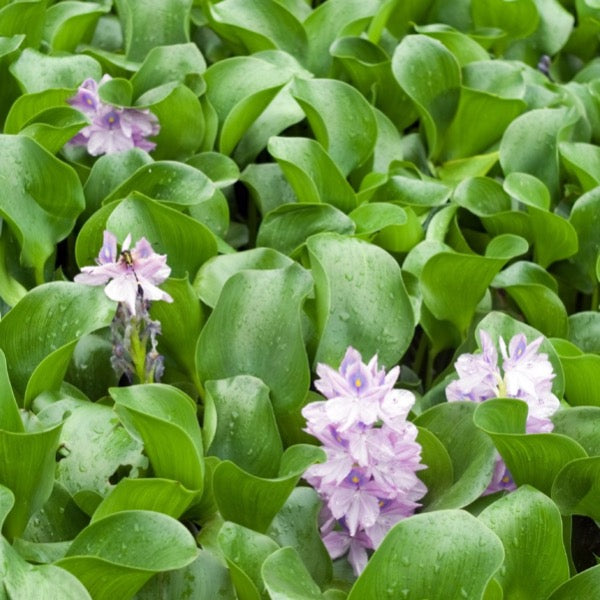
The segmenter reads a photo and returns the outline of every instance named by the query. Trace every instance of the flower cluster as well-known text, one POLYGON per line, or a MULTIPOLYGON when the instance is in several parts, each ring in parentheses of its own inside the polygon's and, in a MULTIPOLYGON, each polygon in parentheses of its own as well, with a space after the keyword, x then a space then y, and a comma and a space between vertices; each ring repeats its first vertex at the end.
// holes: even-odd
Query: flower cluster
POLYGON ((119 376, 124 375, 132 382, 134 373, 141 382, 159 381, 163 370, 163 360, 157 350, 157 336, 161 331, 160 322, 151 319, 149 315, 150 302, 156 300, 173 301, 172 297, 157 286, 167 279, 171 270, 166 263, 166 255, 160 255, 154 252, 151 245, 145 238, 141 238, 130 251, 131 235, 127 236, 122 246, 121 252, 117 253, 117 239, 111 232, 105 230, 103 245, 96 260, 97 266, 82 268, 82 272, 74 277, 75 282, 91 285, 106 285, 105 292, 110 299, 119 302, 116 315, 111 326, 113 348, 112 365, 119 376))
POLYGON ((357 575, 364 569, 368 558, 368 550, 377 548, 387 532, 396 522, 413 514, 428 489, 416 476, 416 471, 426 468, 421 462, 421 446, 416 442, 417 428, 406 419, 415 399, 413 394, 405 390, 392 389, 399 375, 399 368, 395 367, 386 376, 385 369, 378 370, 377 355, 366 365, 356 350, 349 347, 338 371, 324 364, 318 364, 317 372, 320 377, 315 383, 316 387, 328 400, 309 403, 301 412, 307 421, 307 431, 322 442, 327 458, 324 463, 311 466, 303 476, 319 493, 325 503, 321 515, 323 540, 333 559, 348 553, 348 559, 357 575))
MULTIPOLYGON (((555 375, 547 354, 538 352, 544 337, 538 338, 529 344, 523 334, 517 334, 511 339, 507 348, 505 341, 500 337, 499 342, 502 359, 502 371, 498 364, 498 354, 489 334, 481 329, 480 336, 483 351, 479 354, 463 354, 457 359, 455 366, 459 378, 448 385, 446 391, 447 401, 468 401, 479 402, 498 397, 516 398, 525 401, 528 406, 528 414, 526 424, 526 433, 544 433, 552 431, 553 424, 549 417, 559 408, 559 400, 552 392, 552 381, 555 375)), ((497 457, 493 479, 485 493, 487 494, 502 490, 512 490, 516 487, 509 472, 501 458, 497 457)))
MULTIPOLYGON (((82 112, 90 119, 91 124, 83 128, 69 143, 78 146, 85 146, 89 155, 96 156, 121 152, 137 147, 148 152, 152 150, 157 146, 146 137, 158 135, 160 128, 157 117, 147 109, 120 108, 101 102, 98 92, 99 84, 90 78, 85 80, 80 86, 76 95, 68 101, 70 105, 82 112)), ((100 81, 100 85, 111 79, 110 75, 105 75, 100 81)))

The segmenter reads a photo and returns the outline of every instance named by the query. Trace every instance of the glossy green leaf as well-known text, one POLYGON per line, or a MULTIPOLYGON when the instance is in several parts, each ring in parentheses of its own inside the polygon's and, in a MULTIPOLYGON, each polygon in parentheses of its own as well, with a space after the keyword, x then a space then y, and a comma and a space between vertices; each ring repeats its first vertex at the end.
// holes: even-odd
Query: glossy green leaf
POLYGON ((416 26, 415 32, 426 35, 441 42, 451 52, 455 55, 461 67, 473 62, 485 61, 489 59, 489 55, 484 48, 474 39, 446 24, 441 24, 436 23, 428 25, 416 26))
POLYGON ((164 572, 156 575, 136 594, 136 600, 157 600, 164 597, 185 600, 236 600, 237 597, 231 582, 231 575, 223 560, 217 557, 207 550, 200 550, 195 561, 182 569, 164 572))
POLYGON ((561 516, 556 506, 547 496, 528 486, 523 486, 514 492, 499 499, 480 513, 479 519, 493 531, 501 540, 504 546, 505 556, 503 565, 495 577, 502 587, 505 598, 546 598, 548 594, 569 577, 569 568, 563 540, 561 516))
POLYGON ((596 174, 600 165, 600 155, 598 152, 598 147, 591 144, 562 142, 559 146, 560 155, 563 160, 567 170, 574 174, 576 178, 579 182, 584 192, 587 192, 600 184, 600 180, 596 174))
POLYGON ((321 538, 318 523, 318 519, 322 504, 321 500, 315 490, 309 487, 300 486, 294 489, 282 508, 275 516, 267 532, 281 547, 290 546, 296 550, 305 568, 319 585, 323 585, 331 581, 332 571, 331 560, 321 538))
POLYGON ((64 89, 49 89, 44 91, 28 94, 24 94, 17 99, 12 105, 8 113, 4 127, 4 133, 9 134, 16 134, 38 115, 48 109, 59 107, 67 107, 67 99, 73 95, 72 90, 64 89))
POLYGON ((355 226, 351 218, 338 209, 328 204, 294 203, 296 204, 286 204, 276 208, 265 216, 261 223, 257 238, 257 245, 270 247, 286 254, 290 255, 312 235, 327 231, 343 234, 354 234, 355 226))
POLYGON ((188 489, 201 493, 204 483, 203 443, 194 404, 188 396, 176 388, 162 384, 147 384, 120 388, 111 388, 110 392, 116 403, 115 409, 127 428, 136 432, 142 440, 154 472, 157 476, 178 481, 188 489))
POLYGON ((16 433, 24 433, 24 428, 23 423, 19 412, 18 407, 12 388, 10 380, 4 351, 0 350, 0 421, 3 430, 16 433))
POLYGON ((380 7, 380 3, 376 0, 330 0, 318 6, 306 19, 303 23, 308 37, 308 65, 311 71, 318 76, 327 76, 332 61, 329 49, 336 38, 346 35, 358 35, 364 31, 368 19, 374 15, 380 7))
POLYGON ((263 576, 268 593, 272 600, 319 600, 323 598, 318 585, 314 582, 296 550, 292 547, 285 547, 274 552, 265 559, 262 569, 263 576))
POLYGON ((232 378, 206 382, 205 413, 203 431, 207 454, 217 456, 223 460, 230 460, 250 474, 262 477, 272 477, 276 475, 283 449, 267 387, 261 380, 254 377, 241 375, 232 378), (259 438, 256 434, 257 430, 261 432, 259 438))
POLYGON ((165 514, 147 511, 122 511, 108 516, 90 525, 75 538, 65 558, 56 564, 75 575, 86 587, 93 598, 102 600, 117 597, 125 599, 130 598, 154 573, 186 567, 198 556, 194 539, 184 526, 165 514))
POLYGON ((23 532, 31 515, 42 507, 51 494, 54 478, 54 467, 55 453, 58 447, 61 429, 59 425, 45 430, 29 433, 0 430, 0 484, 10 489, 14 495, 14 506, 4 521, 3 533, 10 541, 23 532))
POLYGON ((275 516, 281 509, 297 484, 301 476, 310 465, 324 459, 323 450, 314 446, 301 444, 290 446, 284 453, 280 464, 278 477, 269 479, 262 478, 249 474, 229 461, 220 462, 214 473, 213 484, 216 501, 220 512, 224 519, 229 520, 259 532, 265 532, 275 516))
POLYGON ((431 600, 445 600, 449 598, 480 598, 493 574, 502 563, 504 553, 500 539, 473 516, 463 511, 448 510, 413 516, 400 522, 392 528, 352 588, 347 600, 374 600, 386 597, 403 597, 412 600, 427 598, 431 600))
POLYGON ((435 317, 441 320, 447 320, 455 324, 459 331, 465 331, 473 318, 477 305, 495 276, 506 263, 527 250, 527 245, 524 239, 514 235, 504 234, 493 239, 487 247, 485 256, 447 251, 438 252, 427 261, 423 269, 421 284, 424 301, 435 317))
POLYGON ((115 0, 115 4, 123 29, 126 60, 141 62, 154 47, 181 44, 189 42, 189 12, 191 8, 191 0, 148 0, 142 5, 134 0, 115 0))
POLYGON ((567 312, 557 293, 557 285, 554 279, 543 269, 536 264, 520 261, 511 265, 499 273, 491 283, 492 287, 505 289, 517 304, 530 324, 548 337, 557 336, 565 336, 568 331, 567 312))
POLYGON ((61 51, 74 52, 78 44, 88 42, 91 38, 100 16, 108 11, 108 7, 98 3, 70 0, 52 5, 47 9, 44 30, 44 38, 54 52, 61 51))
POLYGON ((393 201, 403 205, 417 207, 432 207, 442 205, 446 203, 450 195, 451 190, 448 186, 432 179, 420 179, 403 175, 394 175, 373 194, 372 202, 388 202, 393 201))
POLYGON ((81 185, 74 171, 28 137, 3 135, 0 138, 0 175, 5 181, 2 206, 0 213, 21 244, 21 261, 23 265, 35 267, 38 279, 38 283, 42 283, 44 263, 54 251, 55 245, 69 234, 79 213, 83 210, 84 202, 81 185))
POLYGON ((457 110, 460 96, 460 69, 456 58, 438 41, 422 35, 411 35, 405 37, 396 48, 392 60, 392 70, 398 82, 413 101, 422 120, 427 140, 429 155, 436 159, 440 153, 444 137, 457 110))
POLYGON ((415 325, 413 311, 402 278, 401 271, 395 260, 382 249, 357 239, 331 234, 320 234, 309 239, 307 244, 315 285, 317 324, 319 340, 315 361, 333 365, 338 365, 347 347, 352 346, 359 350, 366 360, 377 353, 381 362, 388 367, 398 362, 412 339, 415 325))
POLYGON ((330 79, 295 79, 292 89, 292 95, 304 111, 315 136, 338 166, 342 174, 346 175, 367 160, 374 148, 377 131, 377 125, 372 109, 362 95, 351 86, 345 83, 330 79))
POLYGON ((246 598, 263 597, 265 588, 261 574, 261 566, 268 556, 278 549, 277 543, 270 538, 255 531, 231 522, 225 522, 218 533, 218 543, 231 570, 231 576, 240 598, 246 598))
POLYGON ((333 160, 320 144, 312 139, 295 137, 274 137, 269 140, 268 151, 277 161, 297 196, 300 202, 313 203, 328 203, 345 212, 349 212, 358 205, 354 192, 333 160))
POLYGON ((559 587, 549 596, 548 600, 570 600, 574 598, 592 598, 597 591, 600 584, 600 564, 577 574, 559 587))
POLYGON ((585 451, 576 441, 559 434, 551 433, 529 434, 524 433, 528 406, 523 402, 515 399, 492 399, 478 405, 473 421, 483 431, 489 434, 499 452, 506 463, 517 485, 530 484, 548 495, 555 477, 562 467, 572 460, 585 457, 585 451))
POLYGON ((600 313, 589 311, 582 311, 569 316, 569 340, 585 352, 597 354, 600 354, 600 313))
MULTIPOLYGON (((40 420, 49 424, 65 419, 59 441, 64 449, 63 456, 56 467, 56 479, 73 497, 83 491, 90 491, 99 497, 106 495, 112 487, 110 480, 121 471, 134 476, 147 466, 147 460, 142 454, 141 444, 130 436, 124 428, 120 426, 118 417, 109 407, 98 404, 80 402, 76 404, 65 401, 50 406, 38 414, 40 420)), ((81 507, 87 509, 88 505, 81 507)))
POLYGON ((241 176, 241 180, 247 188, 251 199, 259 211, 263 216, 281 205, 291 203, 297 203, 298 199, 292 187, 289 183, 280 166, 276 163, 262 163, 248 165, 244 170, 241 176))
POLYGON ((249 250, 215 257, 206 262, 199 271, 194 282, 194 287, 201 300, 212 309, 216 305, 223 288, 228 279, 240 271, 251 269, 264 269, 268 270, 275 269, 282 269, 293 264, 292 260, 278 252, 267 248, 256 248, 249 250))
MULTIPOLYGON (((29 378, 39 363, 52 352, 74 341, 85 334, 109 325, 114 315, 115 305, 104 294, 101 289, 67 282, 53 282, 36 288, 26 295, 0 322, 0 345, 6 356, 10 376, 16 393, 20 396, 24 394, 29 378)), ((65 371, 69 360, 64 365, 65 371)))
POLYGON ((526 205, 530 216, 532 234, 534 239, 534 253, 535 259, 542 267, 546 267, 554 261, 572 256, 577 252, 578 246, 577 234, 571 223, 564 218, 548 210, 550 206, 550 197, 547 189, 542 182, 529 174, 512 172, 505 179, 504 188, 510 195, 526 205))
POLYGON ((22 52, 17 61, 12 64, 10 70, 18 81, 24 92, 29 93, 41 92, 50 88, 76 88, 87 78, 92 78, 98 81, 102 75, 102 70, 100 64, 90 56, 80 55, 50 56, 31 49, 27 49, 22 52))
POLYGON ((421 502, 425 509, 431 504, 435 505, 436 501, 454 484, 454 469, 452 461, 446 448, 437 436, 427 429, 419 427, 417 441, 421 446, 422 451, 421 456, 421 463, 428 468, 418 472, 419 477, 427 487, 427 494, 421 502))
POLYGON ((171 81, 176 81, 187 84, 193 91, 201 90, 200 78, 206 69, 206 62, 196 44, 188 43, 186 44, 172 44, 164 46, 155 47, 150 50, 139 70, 135 72, 131 79, 134 97, 138 96, 151 89, 171 81))
POLYGON ((596 521, 600 521, 600 512, 597 500, 600 489, 600 456, 576 459, 566 464, 558 474, 552 487, 552 498, 558 506, 562 514, 567 515, 577 514, 590 517, 596 521))
POLYGON ((528 173, 540 179, 548 188, 552 197, 556 198, 558 194, 559 176, 558 142, 563 140, 572 124, 573 119, 566 108, 541 108, 526 112, 518 117, 509 125, 504 134, 500 146, 500 162, 505 174, 516 172, 528 173))
POLYGON ((554 432, 562 434, 573 439, 581 445, 589 456, 600 456, 600 438, 597 431, 597 419, 600 418, 600 407, 574 407, 559 411, 553 415, 552 420, 554 424, 554 432))
POLYGON ((596 272, 596 263, 600 241, 599 227, 600 211, 600 190, 595 188, 577 199, 571 210, 570 223, 578 235, 579 251, 569 260, 584 279, 585 291, 589 293, 597 283, 596 272))
POLYGON ((55 596, 65 600, 91 600, 91 597, 78 579, 63 569, 52 565, 32 565, 27 563, 5 539, 0 538, 0 555, 2 566, 0 570, 0 576, 3 582, 3 589, 4 597, 14 599, 55 596))
POLYGON ((600 374, 600 356, 583 353, 574 345, 564 340, 555 340, 553 344, 559 356, 565 377, 565 397, 571 406, 600 406, 600 392, 595 382, 600 374))
POLYGON ((205 121, 200 102, 196 94, 184 84, 176 82, 170 82, 151 89, 138 98, 137 104, 149 109, 157 118, 160 124, 160 132, 153 140, 158 144, 152 155, 157 159, 172 158, 180 159, 186 158, 196 152, 200 148, 205 132, 205 121))
POLYGON ((195 155, 187 160, 186 164, 190 165, 203 172, 218 188, 227 187, 234 184, 240 177, 240 172, 236 163, 231 159, 223 154, 212 151, 208 151, 195 155))
POLYGON ((306 54, 307 40, 306 32, 296 17, 281 3, 274 0, 257 0, 251 3, 247 3, 242 0, 226 0, 210 6, 210 18, 215 31, 237 44, 246 48, 251 53, 274 48, 279 48, 300 59, 306 54))
POLYGON ((5 6, 6 2, 2 2, 2 7, 0 10, 0 35, 8 37, 18 34, 25 34, 24 46, 38 47, 42 38, 44 23, 46 15, 46 7, 45 3, 34 0, 18 0, 5 6))
POLYGON ((94 512, 90 521, 94 522, 121 511, 134 510, 145 510, 163 513, 177 519, 183 514, 196 497, 196 492, 187 489, 177 481, 155 477, 150 479, 134 479, 126 478, 121 480, 102 501, 94 512))
MULTIPOLYGON (((428 505, 428 510, 448 508, 459 508, 469 504, 478 498, 487 487, 491 479, 495 454, 493 445, 487 437, 474 426, 473 417, 476 405, 469 402, 453 402, 439 404, 422 413, 415 421, 416 425, 433 433, 444 446, 451 461, 453 469, 453 479, 450 485, 435 492, 436 496, 428 505)), ((448 473, 443 477, 448 480, 448 473)), ((435 460, 444 460, 441 457, 435 460)))
POLYGON ((242 271, 229 278, 223 288, 214 309, 200 335, 196 355, 196 363, 201 380, 220 379, 246 374, 258 377, 269 387, 276 416, 284 439, 297 430, 295 426, 289 430, 285 426, 289 418, 298 419, 299 409, 305 397, 310 381, 308 362, 304 345, 300 318, 301 306, 311 287, 309 274, 295 263, 283 269, 242 271))

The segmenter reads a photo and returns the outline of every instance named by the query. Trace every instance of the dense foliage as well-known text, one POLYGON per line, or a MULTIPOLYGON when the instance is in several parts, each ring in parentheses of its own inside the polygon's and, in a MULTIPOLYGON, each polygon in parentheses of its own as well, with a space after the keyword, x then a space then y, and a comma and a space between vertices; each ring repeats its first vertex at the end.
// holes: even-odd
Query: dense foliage
MULTIPOLYGON (((597 0, 80 0, 0 0, 0 524, 0 599, 198 599, 540 599, 600 598, 600 313, 600 6, 597 0), (350 346, 401 377, 390 382, 369 430, 394 448, 421 446, 411 506, 386 534, 357 579, 345 556, 332 561, 320 536, 320 495, 301 478, 305 472, 328 501, 341 491, 323 476, 326 453, 307 431, 303 408, 324 401, 312 384, 318 367, 333 377, 350 346), (408 397, 409 423, 386 422, 385 400, 408 397), (485 395, 468 380, 472 363, 484 369, 485 395), (535 367, 530 390, 513 383, 535 367), (535 399, 550 407, 533 425, 535 399)), ((348 517, 351 537, 374 523, 385 507, 373 504, 361 515, 348 517)), ((333 419, 339 433, 366 422, 333 419)))

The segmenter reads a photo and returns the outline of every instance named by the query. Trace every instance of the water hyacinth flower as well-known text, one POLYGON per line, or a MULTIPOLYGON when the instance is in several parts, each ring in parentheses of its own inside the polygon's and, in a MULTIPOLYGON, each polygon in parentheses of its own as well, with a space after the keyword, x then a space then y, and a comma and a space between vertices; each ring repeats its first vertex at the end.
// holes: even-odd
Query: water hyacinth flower
MULTIPOLYGON (((529 344, 524 334, 514 335, 507 347, 503 337, 498 338, 502 359, 502 369, 498 363, 498 354, 489 334, 481 329, 480 336, 483 351, 478 354, 463 354, 456 360, 455 367, 459 377, 445 388, 448 401, 466 401, 479 402, 498 397, 516 398, 525 401, 528 407, 526 426, 526 433, 545 433, 553 431, 553 424, 550 418, 560 406, 559 400, 552 392, 552 381, 555 375, 547 354, 538 351, 543 340, 541 336, 529 344)), ((515 490, 516 486, 502 459, 498 456, 491 483, 484 493, 488 494, 502 490, 515 490)))
POLYGON ((131 235, 127 236, 122 245, 121 251, 117 253, 117 239, 110 231, 104 231, 103 244, 96 260, 97 266, 83 267, 80 274, 75 276, 74 281, 89 285, 106 285, 104 291, 109 298, 118 302, 117 313, 111 325, 113 348, 112 365, 119 376, 125 375, 130 382, 135 374, 141 382, 159 381, 163 370, 163 360, 157 350, 157 337, 161 331, 160 322, 151 319, 149 314, 150 302, 156 300, 173 301, 172 297, 157 286, 167 279, 171 271, 166 262, 166 255, 160 255, 154 252, 149 242, 143 236, 131 250, 131 235))
POLYGON ((157 146, 146 138, 159 134, 160 126, 157 117, 147 109, 120 108, 102 102, 98 93, 99 85, 111 79, 110 75, 104 75, 99 84, 94 79, 86 79, 80 86, 76 95, 68 101, 70 105, 79 110, 89 118, 91 123, 80 131, 69 143, 76 146, 85 146, 90 155, 95 156, 120 152, 137 147, 149 152, 157 146))
POLYGON ((338 371, 324 364, 318 364, 317 373, 320 377, 314 385, 327 400, 308 403, 301 412, 307 421, 306 431, 321 441, 327 457, 325 463, 312 465, 303 476, 317 491, 325 503, 321 513, 321 535, 330 555, 334 559, 346 554, 356 575, 360 574, 367 563, 369 552, 377 548, 390 528, 400 520, 413 514, 427 490, 415 473, 425 467, 421 462, 421 446, 416 442, 417 428, 406 419, 415 399, 410 391, 393 389, 399 374, 399 368, 395 367, 388 373, 378 367, 376 355, 365 365, 359 352, 349 346, 338 371))

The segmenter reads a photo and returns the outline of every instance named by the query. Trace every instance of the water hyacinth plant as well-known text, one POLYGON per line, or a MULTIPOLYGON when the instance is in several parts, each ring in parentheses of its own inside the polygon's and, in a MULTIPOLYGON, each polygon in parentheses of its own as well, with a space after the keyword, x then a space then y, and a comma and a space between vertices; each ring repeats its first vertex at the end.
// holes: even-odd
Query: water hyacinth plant
POLYGON ((593 0, 252 0, 74 1, 5 0, 0 5, 0 591, 1 598, 264 600, 496 599, 563 600, 596 598, 600 587, 600 260, 600 102, 598 69, 600 6, 593 0))

